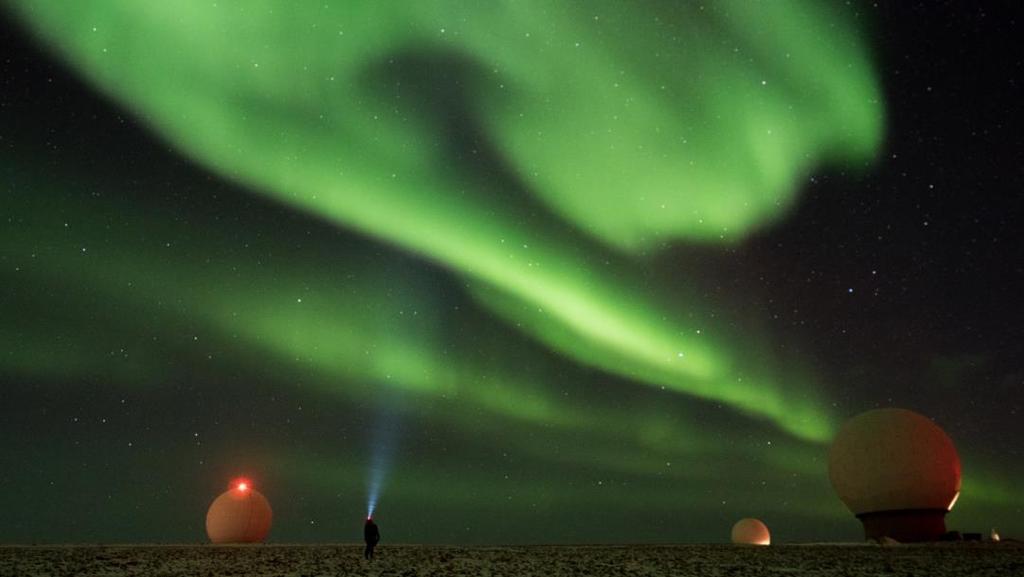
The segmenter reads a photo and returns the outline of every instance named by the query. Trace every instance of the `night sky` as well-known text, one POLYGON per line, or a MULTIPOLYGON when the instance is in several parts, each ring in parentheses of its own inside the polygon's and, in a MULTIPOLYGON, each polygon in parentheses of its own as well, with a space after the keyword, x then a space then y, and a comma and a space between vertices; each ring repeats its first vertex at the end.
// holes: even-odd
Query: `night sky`
POLYGON ((779 541, 860 540, 861 526, 834 494, 827 477, 828 442, 846 418, 875 407, 905 407, 929 416, 951 435, 963 460, 963 493, 946 524, 960 530, 1024 535, 1024 274, 1020 32, 1014 3, 809 2, 607 3, 406 3, 400 8, 355 2, 12 2, 0 10, 0 169, 0 542, 203 542, 206 507, 235 477, 246 476, 274 505, 273 542, 357 541, 372 493, 385 543, 723 542, 736 519, 759 516, 779 541))

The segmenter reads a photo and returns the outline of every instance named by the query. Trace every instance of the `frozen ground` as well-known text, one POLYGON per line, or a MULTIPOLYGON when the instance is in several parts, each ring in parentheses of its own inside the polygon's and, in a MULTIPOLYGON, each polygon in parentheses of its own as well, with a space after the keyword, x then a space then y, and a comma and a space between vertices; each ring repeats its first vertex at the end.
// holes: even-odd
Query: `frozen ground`
POLYGON ((466 548, 431 546, 379 546, 377 559, 370 563, 363 560, 361 547, 353 545, 157 546, 0 546, 0 576, 211 576, 335 576, 339 575, 442 576, 567 576, 571 575, 742 576, 792 575, 811 576, 941 576, 946 575, 1003 576, 1024 575, 1024 544, 979 544, 960 543, 922 546, 891 546, 789 545, 753 548, 718 545, 642 546, 551 546, 466 548))

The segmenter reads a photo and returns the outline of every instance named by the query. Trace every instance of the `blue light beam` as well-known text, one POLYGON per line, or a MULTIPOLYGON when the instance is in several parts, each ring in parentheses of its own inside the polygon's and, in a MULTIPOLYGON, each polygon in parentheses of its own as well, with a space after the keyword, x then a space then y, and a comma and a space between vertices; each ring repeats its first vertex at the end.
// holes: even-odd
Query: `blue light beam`
POLYGON ((373 433, 369 440, 371 444, 370 448, 371 458, 367 482, 367 519, 373 517, 392 465, 402 421, 401 412, 394 406, 392 397, 392 405, 382 402, 378 407, 373 433))

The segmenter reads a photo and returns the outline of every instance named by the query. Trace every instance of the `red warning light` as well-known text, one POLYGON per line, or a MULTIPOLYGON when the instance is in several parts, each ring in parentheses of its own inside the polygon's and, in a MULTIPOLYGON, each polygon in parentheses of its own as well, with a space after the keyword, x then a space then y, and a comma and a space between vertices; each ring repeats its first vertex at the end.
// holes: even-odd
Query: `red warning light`
POLYGON ((230 487, 233 489, 243 493, 251 490, 252 486, 251 482, 246 478, 236 478, 231 482, 230 487))

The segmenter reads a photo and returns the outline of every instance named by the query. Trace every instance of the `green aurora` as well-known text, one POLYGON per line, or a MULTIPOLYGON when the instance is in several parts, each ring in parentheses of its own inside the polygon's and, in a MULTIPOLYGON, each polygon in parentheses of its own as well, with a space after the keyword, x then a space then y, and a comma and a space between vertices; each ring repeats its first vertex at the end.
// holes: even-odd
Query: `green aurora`
MULTIPOLYGON (((122 387, 159 386, 189 370, 233 382, 258 377, 268 391, 300 383, 326 402, 366 408, 381 402, 381 388, 397 391, 409 423, 444 431, 471 456, 495 446, 522 456, 514 497, 540 509, 600 507, 612 489, 592 483, 554 489, 541 480, 549 467, 615 478, 639 493, 610 507, 623 517, 657 508, 666 520, 729 500, 753 509, 841 520, 849 517, 824 481, 824 450, 840 419, 810 360, 778 350, 771 334, 722 301, 649 270, 658 252, 679 243, 728 248, 786 216, 806 175, 823 166, 866 167, 879 151, 884 129, 882 97, 858 25, 849 13, 817 2, 723 2, 665 6, 607 2, 426 2, 422 3, 144 2, 95 0, 83 2, 8 2, 21 22, 90 84, 199 166, 314 222, 366 237, 344 254, 281 247, 271 223, 241 216, 229 222, 183 211, 128 210, 111 195, 68 197, 60 191, 125 189, 127 179, 66 172, 57 177, 12 154, 3 158, 15 194, 1 199, 3 211, 32 216, 4 229, 2 243, 26 289, 10 295, 6 305, 36 319, 31 329, 2 325, 0 371, 33 379, 104 381, 122 387), (728 479, 740 462, 764 491, 750 492, 751 479, 728 479), (268 233, 242 250, 237 240, 255 227, 268 233), (675 490, 688 484, 716 489, 686 494, 675 490), (724 408, 714 422, 702 416, 709 406, 724 408), (150 239, 143 243, 111 243, 109 238, 150 239), (274 253, 272 264, 253 255, 274 253)), ((440 488, 450 509, 500 514, 503 494, 487 471, 453 480, 458 465, 400 450, 393 477, 385 493, 386 509, 413 511, 440 488)), ((365 454, 351 448, 325 455, 293 449, 263 439, 290 481, 362 498, 365 454)), ((987 474, 994 505, 1013 498, 1001 480, 987 474)), ((510 525, 530 526, 529 510, 509 514, 510 525)))
MULTIPOLYGON (((416 252, 463 275, 480 302, 527 333, 579 361, 634 380, 724 402, 810 440, 827 440, 833 424, 809 386, 787 385, 742 363, 735 344, 695 336, 696 327, 628 281, 617 265, 594 265, 672 239, 730 243, 784 211, 801 176, 822 159, 869 159, 881 137, 881 104, 855 33, 814 23, 824 17, 809 3, 754 7, 722 5, 714 15, 696 8, 673 14, 643 13, 625 5, 562 4, 547 8, 509 3, 463 10, 443 3, 390 11, 373 4, 295 10, 279 2, 230 4, 210 10, 205 3, 144 6, 128 2, 80 3, 78 12, 53 3, 21 5, 26 20, 103 90, 136 111, 183 152, 216 171, 282 201, 416 252), (483 131, 508 175, 565 220, 530 225, 506 205, 510 194, 475 193, 495 185, 469 160, 453 162, 451 141, 457 131, 483 131), (719 28, 744 49, 724 49, 719 36, 706 33, 719 28), (580 243, 605 245, 580 255, 580 243)), ((685 312, 703 304, 678 294, 685 312)))

